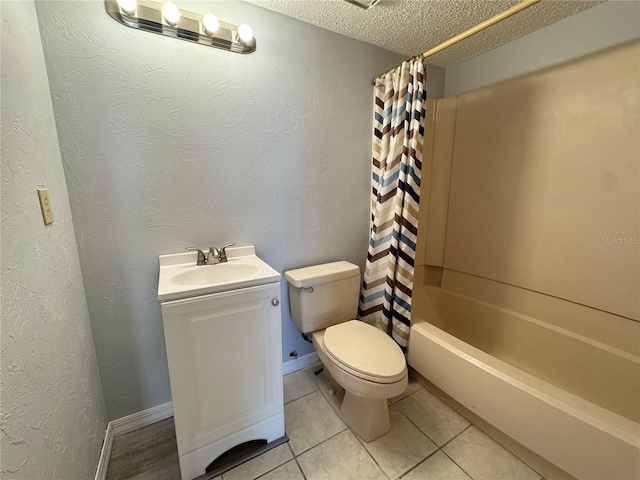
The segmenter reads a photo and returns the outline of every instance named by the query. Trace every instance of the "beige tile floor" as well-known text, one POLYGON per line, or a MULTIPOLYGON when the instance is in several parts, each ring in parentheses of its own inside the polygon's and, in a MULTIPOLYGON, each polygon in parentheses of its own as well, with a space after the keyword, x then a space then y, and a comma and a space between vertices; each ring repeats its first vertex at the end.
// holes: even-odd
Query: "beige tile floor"
MULTIPOLYGON (((282 480, 295 479, 366 480, 370 479, 445 480, 540 480, 541 476, 483 433, 418 383, 412 380, 406 392, 390 400, 391 432, 370 443, 365 442, 352 432, 333 411, 318 390, 313 367, 284 376, 285 428, 290 441, 223 474, 214 480, 282 480)), ((138 471, 135 478, 141 480, 146 477, 138 471)))
MULTIPOLYGON (((514 456, 479 430, 413 379, 404 393, 390 400, 391 432, 369 444, 350 431, 332 410, 317 389, 314 371, 316 367, 295 372, 284 377, 285 409, 285 428, 290 440, 289 445, 294 458, 287 463, 289 475, 275 478, 338 479, 392 479, 405 478, 410 480, 435 479, 495 480, 502 479, 540 480, 540 476, 514 456)), ((233 470, 223 475, 224 480, 233 474, 233 470)))

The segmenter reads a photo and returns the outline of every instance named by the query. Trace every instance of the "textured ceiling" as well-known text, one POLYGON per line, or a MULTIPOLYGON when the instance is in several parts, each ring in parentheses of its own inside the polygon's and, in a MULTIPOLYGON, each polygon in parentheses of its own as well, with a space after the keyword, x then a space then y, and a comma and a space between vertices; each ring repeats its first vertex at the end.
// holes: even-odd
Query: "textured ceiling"
MULTIPOLYGON (((425 51, 515 4, 519 0, 382 0, 370 10, 364 10, 342 0, 244 0, 254 4, 338 33, 411 57, 425 51)), ((544 0, 539 3, 473 36, 430 57, 428 63, 447 68, 567 17, 603 2, 578 0, 566 1, 544 0)))

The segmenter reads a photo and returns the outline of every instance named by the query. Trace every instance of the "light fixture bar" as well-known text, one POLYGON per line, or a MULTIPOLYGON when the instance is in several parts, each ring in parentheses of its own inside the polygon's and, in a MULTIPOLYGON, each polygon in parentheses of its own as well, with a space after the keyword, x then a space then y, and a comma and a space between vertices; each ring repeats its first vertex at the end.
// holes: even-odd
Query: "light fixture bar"
MULTIPOLYGON (((106 12, 114 19, 125 26, 184 40, 237 53, 244 54, 253 53, 256 49, 256 41, 251 32, 250 38, 246 35, 244 26, 240 36, 238 26, 219 21, 219 26, 215 32, 211 31, 209 21, 205 30, 203 20, 204 16, 191 13, 180 9, 178 18, 167 18, 162 11, 163 4, 147 0, 125 0, 104 0, 106 12)), ((165 13, 173 10, 165 8, 165 13)))

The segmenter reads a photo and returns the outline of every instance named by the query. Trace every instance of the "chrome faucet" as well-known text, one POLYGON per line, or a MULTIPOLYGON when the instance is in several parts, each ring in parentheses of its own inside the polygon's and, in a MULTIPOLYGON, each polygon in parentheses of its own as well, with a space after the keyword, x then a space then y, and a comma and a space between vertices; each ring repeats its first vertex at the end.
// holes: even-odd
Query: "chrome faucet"
POLYGON ((213 264, 220 263, 219 259, 220 255, 219 251, 216 247, 212 246, 211 246, 208 253, 207 260, 207 264, 213 264))
POLYGON ((213 246, 210 246, 207 259, 206 264, 214 264, 223 263, 227 262, 226 248, 235 245, 235 243, 231 243, 225 245, 219 249, 213 246))
POLYGON ((206 265, 208 263, 202 250, 196 247, 188 247, 184 250, 191 251, 196 251, 198 252, 197 261, 197 265, 200 266, 206 265))
POLYGON ((230 247, 235 245, 235 243, 231 243, 225 245, 219 249, 213 246, 210 247, 208 254, 206 257, 203 251, 196 247, 189 247, 185 249, 188 251, 198 251, 197 264, 198 266, 211 265, 220 263, 224 263, 228 261, 226 253, 226 248, 230 247))
POLYGON ((219 251, 219 255, 218 257, 219 263, 223 263, 228 261, 226 253, 226 248, 235 246, 235 243, 231 243, 224 245, 219 251))

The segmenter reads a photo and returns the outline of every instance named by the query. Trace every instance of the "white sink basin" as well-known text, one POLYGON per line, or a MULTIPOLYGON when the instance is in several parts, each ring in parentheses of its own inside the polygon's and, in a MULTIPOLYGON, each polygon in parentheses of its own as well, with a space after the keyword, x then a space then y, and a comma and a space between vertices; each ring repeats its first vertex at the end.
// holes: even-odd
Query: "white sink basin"
POLYGON ((238 260, 225 263, 189 268, 173 276, 171 281, 177 285, 193 285, 216 284, 232 282, 254 275, 260 271, 260 266, 255 264, 247 263, 242 263, 238 260))
POLYGON ((280 278, 280 274, 255 255, 254 246, 226 248, 228 262, 217 264, 200 266, 196 266, 197 256, 196 252, 167 255, 159 256, 160 270, 158 288, 158 299, 163 302, 180 299, 277 282, 280 278))

